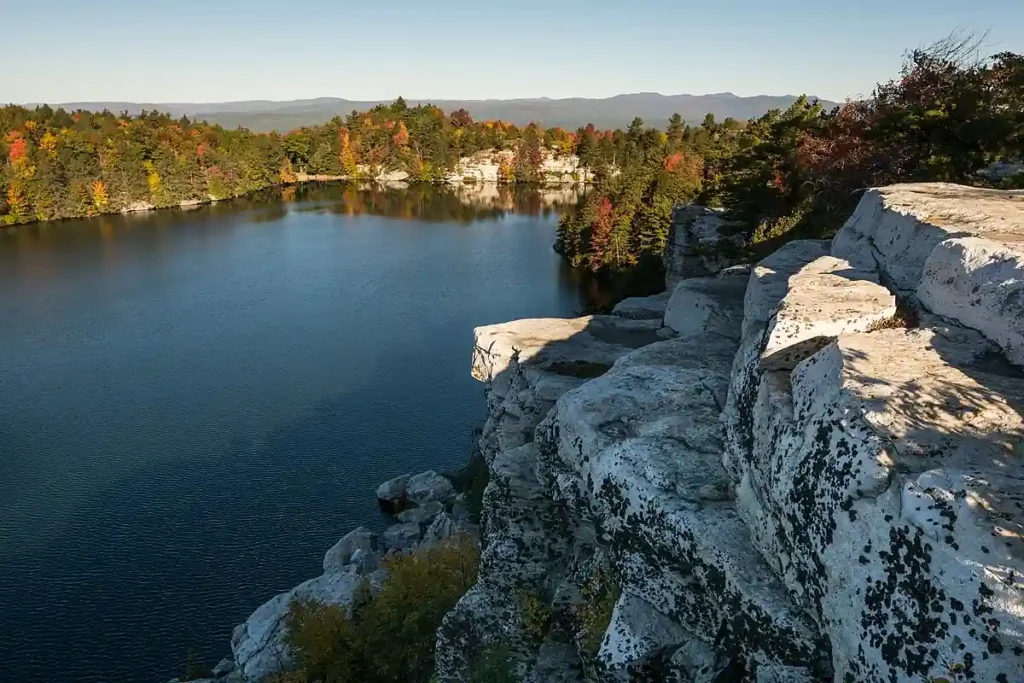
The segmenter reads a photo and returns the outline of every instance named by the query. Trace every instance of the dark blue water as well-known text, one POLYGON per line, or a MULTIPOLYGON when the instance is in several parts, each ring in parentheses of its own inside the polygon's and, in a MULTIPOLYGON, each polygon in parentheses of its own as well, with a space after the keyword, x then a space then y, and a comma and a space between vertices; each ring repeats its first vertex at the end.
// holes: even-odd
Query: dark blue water
POLYGON ((194 210, 50 224, 0 235, 0 680, 21 683, 161 681, 180 674, 190 647, 209 666, 228 653, 231 629, 268 597, 318 573, 322 552, 354 525, 382 523, 372 492, 380 481, 407 471, 457 468, 465 462, 472 429, 483 417, 482 387, 469 377, 472 327, 522 317, 571 315, 583 307, 577 288, 551 249, 556 217, 523 194, 498 203, 528 214, 468 206, 443 192, 361 193, 336 187, 194 210))

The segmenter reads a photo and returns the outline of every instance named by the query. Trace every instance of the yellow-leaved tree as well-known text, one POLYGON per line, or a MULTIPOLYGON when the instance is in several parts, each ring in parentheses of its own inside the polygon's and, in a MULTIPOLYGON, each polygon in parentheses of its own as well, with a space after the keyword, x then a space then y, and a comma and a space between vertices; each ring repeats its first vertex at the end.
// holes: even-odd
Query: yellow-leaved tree
POLYGON ((91 191, 94 208, 98 211, 103 211, 107 206, 109 202, 106 186, 102 180, 96 180, 91 187, 91 191))

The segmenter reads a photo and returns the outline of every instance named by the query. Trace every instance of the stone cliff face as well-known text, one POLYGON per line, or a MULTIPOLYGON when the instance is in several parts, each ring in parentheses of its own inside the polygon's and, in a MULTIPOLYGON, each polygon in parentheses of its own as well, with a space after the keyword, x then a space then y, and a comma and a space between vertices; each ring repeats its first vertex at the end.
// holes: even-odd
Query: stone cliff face
POLYGON ((1024 469, 1024 294, 1024 194, 931 184, 872 189, 833 242, 796 241, 751 267, 734 265, 733 252, 714 248, 729 235, 717 214, 696 208, 679 211, 667 258, 670 293, 621 303, 614 315, 565 320, 524 320, 477 329, 472 373, 487 386, 489 417, 479 444, 492 474, 484 499, 480 580, 447 617, 437 636, 438 680, 465 681, 469 663, 499 645, 527 681, 657 681, 1016 682, 1024 680, 1024 469))
MULTIPOLYGON (((504 181, 501 172, 502 165, 513 165, 516 153, 512 150, 489 150, 460 158, 454 169, 445 178, 445 183, 457 186, 465 184, 496 184, 504 181)), ((593 172, 581 164, 579 157, 574 154, 557 154, 549 149, 542 149, 538 180, 540 184, 552 186, 566 186, 581 185, 593 181, 594 176, 593 172)), ((391 170, 362 163, 358 168, 359 176, 385 184, 399 184, 407 181, 412 177, 407 171, 391 170)), ((315 179, 332 179, 332 177, 319 177, 302 176, 302 180, 315 179)), ((333 179, 345 177, 339 176, 333 179)))
MULTIPOLYGON (((512 164, 515 156, 513 150, 498 150, 487 152, 481 152, 471 156, 461 158, 456 167, 448 176, 448 183, 459 184, 466 182, 485 183, 497 183, 501 181, 500 168, 502 164, 512 164)), ((543 149, 540 170, 541 183, 556 185, 573 185, 593 181, 593 173, 581 164, 578 156, 573 154, 565 155, 557 155, 548 149, 543 149)))

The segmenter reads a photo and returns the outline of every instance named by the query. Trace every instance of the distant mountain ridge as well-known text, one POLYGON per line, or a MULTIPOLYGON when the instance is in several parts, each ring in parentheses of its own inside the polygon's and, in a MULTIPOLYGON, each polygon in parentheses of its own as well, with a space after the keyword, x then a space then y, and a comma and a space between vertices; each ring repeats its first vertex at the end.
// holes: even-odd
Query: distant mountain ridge
MULTIPOLYGON (((644 93, 623 94, 605 98, 545 98, 466 100, 407 100, 410 105, 430 102, 448 112, 464 108, 476 119, 500 119, 521 125, 537 120, 548 126, 560 126, 573 129, 591 122, 599 128, 625 127, 637 115, 651 125, 661 125, 674 113, 679 113, 688 122, 698 122, 711 112, 719 120, 729 117, 744 119, 759 116, 772 109, 788 107, 797 97, 791 95, 742 97, 727 92, 703 95, 644 93)), ((55 105, 70 109, 125 111, 136 114, 144 109, 164 111, 176 116, 200 118, 228 127, 244 126, 257 131, 285 131, 304 126, 322 123, 332 117, 365 110, 386 101, 360 101, 329 97, 289 101, 257 100, 215 103, 68 102, 55 105)), ((837 103, 821 100, 828 109, 837 103)))

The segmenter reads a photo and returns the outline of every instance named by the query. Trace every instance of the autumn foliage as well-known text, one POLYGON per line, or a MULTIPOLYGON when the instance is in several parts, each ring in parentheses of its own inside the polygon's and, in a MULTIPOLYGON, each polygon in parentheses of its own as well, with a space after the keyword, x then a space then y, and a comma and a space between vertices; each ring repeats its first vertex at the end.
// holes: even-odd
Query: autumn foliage
POLYGON ((108 197, 106 187, 102 180, 96 180, 91 187, 91 192, 94 206, 98 211, 102 211, 108 204, 108 197))
POLYGON ((8 158, 9 162, 13 165, 23 161, 26 155, 27 142, 20 131, 13 131, 7 135, 7 141, 9 145, 8 158))
POLYGON ((394 103, 283 134, 256 134, 243 129, 232 130, 152 111, 135 116, 79 111, 70 113, 43 106, 33 111, 12 105, 0 109, 0 180, 0 223, 7 224, 119 211, 142 206, 163 207, 234 197, 274 185, 295 183, 307 176, 346 178, 373 177, 393 171, 407 171, 413 181, 442 181, 455 170, 460 159, 483 151, 510 159, 501 169, 504 182, 537 182, 545 154, 562 155, 578 152, 595 168, 612 168, 616 152, 610 133, 606 143, 579 147, 577 133, 534 125, 519 127, 504 121, 476 122, 464 109, 448 114, 429 104, 410 108, 401 98, 394 103), (97 202, 94 185, 102 181, 106 200, 97 202))
MULTIPOLYGON (((900 76, 877 87, 872 97, 827 111, 816 101, 801 96, 786 111, 774 110, 757 119, 716 121, 710 114, 699 126, 687 125, 675 116, 664 133, 644 127, 639 119, 625 132, 612 132, 611 144, 621 174, 603 182, 578 210, 561 218, 556 247, 572 264, 596 271, 626 271, 643 262, 659 262, 671 222, 672 205, 692 201, 725 208, 729 218, 745 229, 752 243, 770 247, 793 237, 828 238, 846 220, 863 188, 900 182, 941 181, 983 186, 990 181, 977 172, 995 161, 1024 159, 1024 56, 1004 52, 984 61, 973 57, 975 45, 968 37, 955 36, 930 48, 911 53, 900 76), (608 221, 610 201, 614 220, 608 221)), ((585 158, 588 149, 609 144, 600 132, 588 126, 579 131, 578 153, 585 158)))

